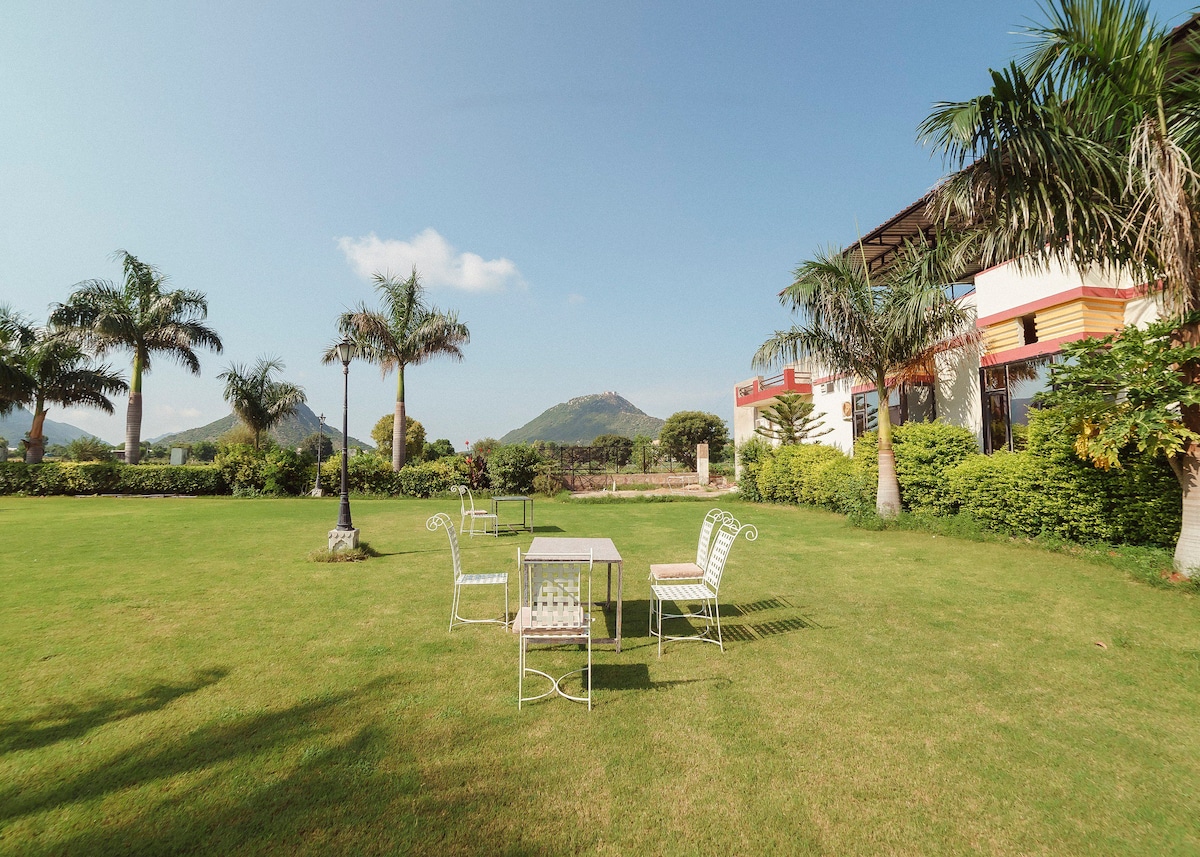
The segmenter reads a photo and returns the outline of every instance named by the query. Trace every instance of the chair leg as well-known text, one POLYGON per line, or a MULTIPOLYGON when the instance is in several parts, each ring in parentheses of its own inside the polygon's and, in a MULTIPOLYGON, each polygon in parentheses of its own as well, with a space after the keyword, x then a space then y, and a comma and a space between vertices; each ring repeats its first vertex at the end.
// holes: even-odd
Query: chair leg
POLYGON ((455 583, 453 590, 451 616, 450 620, 449 631, 452 631, 454 626, 457 615, 460 587, 455 583))
POLYGON ((712 604, 712 610, 715 615, 715 620, 718 638, 717 641, 721 652, 723 652, 723 642, 720 621, 719 604, 714 597, 712 604))
POLYGON ((518 709, 521 709, 523 698, 523 678, 525 671, 525 641, 523 635, 519 643, 519 670, 518 693, 518 709))
POLYGON ((662 598, 657 599, 658 613, 657 625, 658 631, 658 656, 661 660, 662 650, 662 625, 663 607, 662 598))
POLYGON ((590 629, 587 644, 587 703, 589 712, 592 708, 592 647, 590 629))

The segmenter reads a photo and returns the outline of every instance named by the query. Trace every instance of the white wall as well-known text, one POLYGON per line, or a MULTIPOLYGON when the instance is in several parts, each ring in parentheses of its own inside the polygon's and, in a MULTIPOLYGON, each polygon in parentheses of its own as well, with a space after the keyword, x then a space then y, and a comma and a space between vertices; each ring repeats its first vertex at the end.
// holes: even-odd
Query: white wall
POLYGON ((1090 269, 1082 275, 1077 268, 1052 265, 1044 269, 1019 269, 1016 262, 1009 262, 978 274, 975 279, 975 298, 979 316, 983 318, 1002 313, 1056 294, 1087 286, 1116 289, 1133 287, 1134 283, 1130 278, 1099 269, 1090 269))

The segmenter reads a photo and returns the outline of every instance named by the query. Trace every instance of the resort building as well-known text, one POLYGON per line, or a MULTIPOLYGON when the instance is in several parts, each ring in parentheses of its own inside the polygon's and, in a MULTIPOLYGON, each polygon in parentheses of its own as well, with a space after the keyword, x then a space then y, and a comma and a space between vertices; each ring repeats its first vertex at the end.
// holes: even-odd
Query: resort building
MULTIPOLYGON (((974 431, 983 452, 1021 448, 1032 397, 1047 386, 1048 366, 1058 358, 1065 342, 1111 334, 1129 324, 1142 325, 1156 318, 1156 301, 1128 279, 1101 271, 1054 267, 1043 270, 1024 270, 1014 261, 993 268, 968 270, 953 287, 955 298, 974 309, 982 340, 978 349, 950 348, 938 358, 930 376, 894 390, 888 405, 893 425, 936 418, 974 431)), ((817 366, 791 365, 775 376, 750 378, 735 385, 734 440, 738 445, 754 437, 756 426, 765 425, 761 412, 775 403, 780 393, 796 393, 814 404, 814 412, 830 430, 819 441, 851 452, 855 438, 876 427, 879 402, 874 383, 863 378, 831 375, 817 366)), ((871 272, 885 267, 907 240, 933 232, 923 198, 862 238, 862 246, 871 272)))

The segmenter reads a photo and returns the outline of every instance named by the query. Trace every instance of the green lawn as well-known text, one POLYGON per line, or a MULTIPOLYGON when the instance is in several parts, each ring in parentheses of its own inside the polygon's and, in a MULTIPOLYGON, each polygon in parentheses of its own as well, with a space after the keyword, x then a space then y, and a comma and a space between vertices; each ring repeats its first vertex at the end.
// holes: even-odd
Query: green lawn
MULTIPOLYGON (((354 500, 354 521, 381 556, 356 565, 306 562, 336 519, 336 500, 5 498, 0 503, 6 542, 0 566, 0 852, 7 854, 757 854, 1200 854, 1200 604, 1193 594, 1135 583, 1113 568, 1028 546, 960 541, 918 533, 856 531, 834 515, 791 508, 735 505, 762 537, 735 545, 722 589, 727 647, 672 643, 660 661, 646 632, 648 562, 689 558, 706 504, 536 504, 540 533, 612 537, 627 560, 624 652, 595 651, 595 711, 559 699, 516 710, 517 641, 496 625, 446 630, 451 588, 446 536, 422 527, 431 512, 457 510, 457 501, 354 500)), ((509 569, 529 534, 464 541, 465 570, 509 569)), ((574 649, 537 653, 566 670, 582 656, 574 649)), ((501 602, 491 593, 469 593, 478 611, 501 602)))

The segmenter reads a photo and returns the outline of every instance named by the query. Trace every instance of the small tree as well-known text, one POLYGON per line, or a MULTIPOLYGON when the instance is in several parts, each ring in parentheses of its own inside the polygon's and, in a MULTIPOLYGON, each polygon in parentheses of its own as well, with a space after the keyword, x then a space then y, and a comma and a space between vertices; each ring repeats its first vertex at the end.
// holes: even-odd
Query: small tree
POLYGON ((89 436, 84 436, 71 441, 67 446, 67 457, 72 460, 81 462, 88 461, 96 461, 105 462, 112 461, 114 457, 111 446, 100 439, 89 436))
POLYGON ((776 403, 762 412, 761 416, 769 425, 756 427, 754 431, 761 436, 782 445, 798 444, 811 437, 815 438, 831 432, 832 428, 816 431, 819 420, 811 417, 815 406, 812 402, 805 402, 799 394, 786 393, 776 396, 776 403))
POLYGON ((626 466, 629 462, 632 454, 634 443, 633 439, 615 434, 605 434, 595 438, 592 443, 593 447, 605 450, 607 456, 618 468, 626 466))
POLYGON ((724 420, 714 414, 696 411, 680 411, 668 418, 660 431, 659 440, 666 452, 694 471, 697 465, 696 448, 698 444, 705 443, 709 445, 710 458, 718 458, 728 439, 728 433, 724 420))
POLYGON ((445 438, 435 439, 432 443, 425 443, 423 451, 423 456, 426 461, 431 461, 455 455, 456 453, 452 442, 445 438))
POLYGON ((333 442, 329 435, 317 432, 310 435, 301 442, 300 447, 303 454, 315 460, 318 456, 318 448, 320 449, 320 461, 328 460, 334 453, 333 442))
POLYGON ((196 441, 191 446, 191 453, 192 457, 201 462, 212 462, 217 454, 218 448, 217 444, 213 441, 209 440, 196 441))
MULTIPOLYGON (((393 450, 394 426, 395 414, 389 414, 380 418, 372 429, 371 436, 376 444, 378 454, 383 458, 394 461, 393 450)), ((421 423, 410 417, 405 416, 405 442, 407 451, 411 451, 406 460, 416 463, 422 459, 422 455, 425 445, 425 429, 421 423)))

